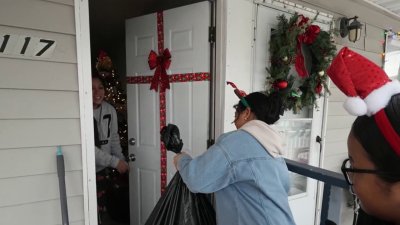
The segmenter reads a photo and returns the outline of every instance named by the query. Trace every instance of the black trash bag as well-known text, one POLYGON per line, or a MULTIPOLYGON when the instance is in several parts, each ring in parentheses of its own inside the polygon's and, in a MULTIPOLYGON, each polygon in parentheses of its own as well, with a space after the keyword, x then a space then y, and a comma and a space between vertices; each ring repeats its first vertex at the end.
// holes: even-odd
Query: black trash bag
POLYGON ((144 225, 216 225, 216 218, 214 209, 209 200, 206 194, 196 193, 190 192, 180 176, 179 172, 177 172, 168 185, 165 192, 161 197, 144 225))
POLYGON ((163 143, 164 143, 167 150, 172 151, 175 153, 180 153, 183 146, 183 143, 181 138, 180 137, 180 132, 178 127, 174 124, 167 124, 169 125, 163 127, 160 132, 160 136, 163 143))

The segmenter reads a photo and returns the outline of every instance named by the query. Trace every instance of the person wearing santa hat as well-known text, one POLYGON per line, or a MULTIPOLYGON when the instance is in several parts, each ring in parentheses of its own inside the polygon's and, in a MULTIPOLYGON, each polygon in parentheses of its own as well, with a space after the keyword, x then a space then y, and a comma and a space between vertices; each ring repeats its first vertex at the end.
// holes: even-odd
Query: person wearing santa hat
POLYGON ((400 83, 396 80, 390 80, 382 69, 369 60, 345 47, 340 50, 327 71, 328 75, 336 85, 348 98, 344 104, 344 108, 351 114, 357 116, 353 124, 347 140, 349 158, 344 160, 341 169, 350 187, 350 191, 354 194, 356 205, 362 208, 356 207, 354 224, 363 225, 400 225, 400 83))

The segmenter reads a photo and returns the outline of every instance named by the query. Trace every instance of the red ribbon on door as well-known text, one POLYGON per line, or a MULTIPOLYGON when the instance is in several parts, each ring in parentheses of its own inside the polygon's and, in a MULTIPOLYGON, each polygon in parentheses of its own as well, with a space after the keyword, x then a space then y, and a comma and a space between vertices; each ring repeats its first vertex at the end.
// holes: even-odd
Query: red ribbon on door
MULTIPOLYGON (((127 84, 139 84, 150 83, 150 90, 158 91, 158 86, 160 87, 159 94, 159 102, 160 124, 160 131, 166 124, 166 104, 165 91, 170 88, 170 83, 179 82, 206 81, 210 81, 210 76, 209 72, 186 73, 182 74, 174 74, 168 75, 167 72, 171 64, 171 60, 172 56, 168 48, 164 48, 164 35, 163 12, 157 12, 157 23, 158 45, 158 54, 152 50, 149 55, 148 62, 150 69, 156 69, 153 76, 127 76, 127 84)), ((161 171, 160 175, 161 181, 161 193, 164 193, 167 185, 167 153, 163 142, 160 141, 160 165, 161 171)))

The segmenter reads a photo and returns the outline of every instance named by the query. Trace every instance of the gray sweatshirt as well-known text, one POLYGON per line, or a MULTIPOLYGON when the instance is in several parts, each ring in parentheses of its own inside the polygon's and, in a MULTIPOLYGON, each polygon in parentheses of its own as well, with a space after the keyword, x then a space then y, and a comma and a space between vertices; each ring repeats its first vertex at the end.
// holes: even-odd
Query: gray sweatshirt
POLYGON ((124 160, 124 157, 122 153, 122 149, 120 145, 120 138, 118 132, 118 121, 116 111, 114 107, 110 104, 104 101, 99 108, 93 110, 93 115, 97 123, 99 137, 101 148, 95 147, 96 169, 96 173, 103 169, 107 167, 111 167, 116 168, 120 159, 124 160))

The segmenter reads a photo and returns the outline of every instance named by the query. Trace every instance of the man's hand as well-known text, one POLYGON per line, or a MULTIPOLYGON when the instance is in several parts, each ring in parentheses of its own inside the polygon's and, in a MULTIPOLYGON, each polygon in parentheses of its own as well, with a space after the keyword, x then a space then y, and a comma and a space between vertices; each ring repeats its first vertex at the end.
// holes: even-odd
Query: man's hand
POLYGON ((119 160, 118 164, 116 168, 118 172, 122 174, 128 171, 129 171, 129 167, 128 163, 123 160, 119 160))

